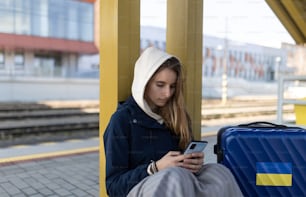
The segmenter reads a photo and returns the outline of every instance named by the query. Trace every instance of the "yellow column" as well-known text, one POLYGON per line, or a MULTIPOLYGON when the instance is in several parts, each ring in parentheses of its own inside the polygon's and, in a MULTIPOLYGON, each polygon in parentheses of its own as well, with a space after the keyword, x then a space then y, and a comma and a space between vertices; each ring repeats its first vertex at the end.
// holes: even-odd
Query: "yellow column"
POLYGON ((99 132, 101 141, 100 146, 100 196, 102 197, 106 196, 105 179, 105 156, 103 138, 104 131, 112 114, 116 109, 118 101, 125 100, 130 94, 130 88, 132 80, 134 63, 139 55, 140 47, 140 0, 100 0, 100 46, 100 110, 100 132, 99 132))
POLYGON ((203 0, 167 0, 167 33, 166 40, 167 45, 166 47, 168 52, 173 54, 179 57, 184 67, 186 80, 185 95, 187 110, 189 111, 193 124, 193 134, 196 139, 201 139, 201 111, 202 89, 202 43, 203 11, 203 0))

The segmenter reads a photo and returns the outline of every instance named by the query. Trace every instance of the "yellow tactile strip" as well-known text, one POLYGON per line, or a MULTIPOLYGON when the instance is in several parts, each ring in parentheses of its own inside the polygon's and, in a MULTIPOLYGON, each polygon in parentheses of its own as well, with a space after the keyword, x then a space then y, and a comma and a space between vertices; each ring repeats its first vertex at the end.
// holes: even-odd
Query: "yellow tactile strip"
POLYGON ((97 145, 96 147, 92 147, 77 149, 72 150, 60 151, 46 153, 34 154, 22 156, 13 157, 5 158, 0 158, 0 166, 7 165, 11 165, 16 163, 33 161, 59 157, 63 157, 66 156, 84 154, 93 152, 97 152, 99 151, 99 147, 97 145))

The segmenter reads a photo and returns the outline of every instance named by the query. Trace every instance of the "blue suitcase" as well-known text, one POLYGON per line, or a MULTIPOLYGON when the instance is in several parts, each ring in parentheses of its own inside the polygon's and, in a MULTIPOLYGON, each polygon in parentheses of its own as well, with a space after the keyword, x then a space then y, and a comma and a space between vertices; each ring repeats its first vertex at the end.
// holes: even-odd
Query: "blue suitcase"
POLYGON ((223 164, 231 170, 237 181, 244 196, 251 197, 306 197, 306 130, 298 127, 288 127, 284 125, 279 125, 267 122, 253 122, 255 123, 224 127, 218 130, 217 143, 214 147, 214 152, 217 156, 217 162, 223 164))

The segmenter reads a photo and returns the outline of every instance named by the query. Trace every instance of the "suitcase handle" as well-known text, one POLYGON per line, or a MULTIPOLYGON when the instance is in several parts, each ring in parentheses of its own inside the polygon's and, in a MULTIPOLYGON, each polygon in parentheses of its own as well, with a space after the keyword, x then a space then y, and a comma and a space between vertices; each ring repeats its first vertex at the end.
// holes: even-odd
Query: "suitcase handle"
POLYGON ((274 124, 274 123, 263 121, 257 121, 259 122, 254 122, 245 124, 241 124, 237 126, 249 127, 253 127, 268 126, 278 128, 287 128, 287 126, 285 125, 274 124))

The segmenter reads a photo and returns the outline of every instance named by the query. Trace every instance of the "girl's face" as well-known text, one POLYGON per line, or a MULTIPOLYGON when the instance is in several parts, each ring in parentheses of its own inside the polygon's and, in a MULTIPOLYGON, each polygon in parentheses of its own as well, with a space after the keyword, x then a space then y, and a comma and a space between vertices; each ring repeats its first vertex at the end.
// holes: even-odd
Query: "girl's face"
POLYGON ((151 78, 146 87, 145 94, 145 99, 153 111, 158 107, 162 107, 166 105, 166 103, 170 100, 174 93, 175 92, 177 77, 176 73, 173 70, 166 68, 164 69, 163 69, 158 72, 151 78))

